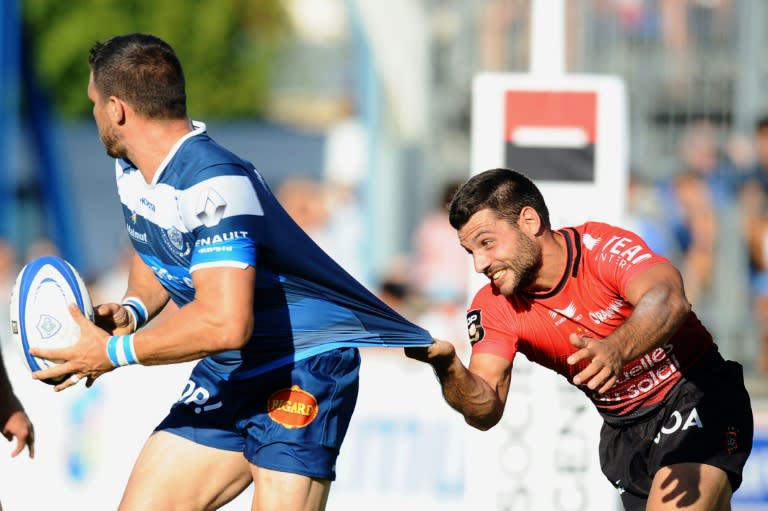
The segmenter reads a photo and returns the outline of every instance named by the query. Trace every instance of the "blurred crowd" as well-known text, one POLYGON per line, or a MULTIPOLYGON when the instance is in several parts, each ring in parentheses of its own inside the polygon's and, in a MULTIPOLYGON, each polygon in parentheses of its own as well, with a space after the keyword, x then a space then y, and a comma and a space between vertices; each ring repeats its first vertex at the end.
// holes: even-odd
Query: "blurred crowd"
MULTIPOLYGON (((689 299, 726 354, 742 362, 753 375, 768 378, 768 116, 755 122, 754 133, 747 137, 724 133, 720 127, 705 119, 690 123, 679 138, 677 166, 656 179, 631 171, 624 226, 642 235, 652 249, 674 261, 681 270, 689 299)), ((456 234, 448 220, 448 205, 460 182, 445 182, 432 209, 415 223, 409 247, 376 273, 374 280, 365 284, 405 317, 428 329, 436 337, 455 342, 461 353, 468 354, 464 314, 471 290, 471 260, 457 242, 456 234)), ((285 179, 276 189, 277 197, 295 220, 326 251, 359 280, 367 282, 362 272, 365 254, 359 248, 364 242, 365 230, 361 224, 365 206, 356 187, 348 182, 301 177, 285 179)), ((20 255, 9 243, 0 243, 0 279, 6 304, 19 266, 37 256, 58 253, 56 246, 47 239, 38 239, 20 255)), ((88 280, 94 304, 121 298, 128 272, 128 249, 108 271, 88 280)), ((7 317, 7 305, 2 307, 2 317, 7 317)))
POLYGON ((633 174, 630 180, 626 223, 645 238, 653 249, 677 263, 682 273, 688 297, 703 320, 710 328, 725 351, 758 375, 768 375, 768 229, 768 116, 756 121, 753 134, 747 136, 725 133, 711 122, 703 119, 691 122, 678 138, 678 168, 669 169, 664 178, 653 180, 633 174))
MULTIPOLYGON (((690 302, 728 356, 742 362, 752 374, 768 377, 768 117, 756 120, 753 133, 737 134, 707 119, 689 121, 677 140, 676 166, 649 172, 648 162, 638 161, 630 173, 625 226, 641 234, 655 251, 668 257, 680 267, 690 302)), ((471 262, 448 222, 447 205, 460 182, 446 181, 429 213, 413 221, 413 232, 409 246, 375 274, 372 282, 364 272, 366 242, 365 213, 366 206, 359 188, 366 163, 365 150, 350 150, 360 146, 359 133, 351 126, 342 125, 339 149, 329 148, 332 171, 326 178, 287 178, 276 188, 276 194, 291 215, 324 250, 404 316, 432 331, 433 336, 453 341, 466 353, 465 307, 470 293, 471 262)), ((578 57, 621 46, 616 41, 635 43, 653 41, 675 65, 656 69, 674 86, 695 54, 728 41, 733 45, 734 3, 730 0, 587 0, 567 3, 569 68, 579 71, 578 57), (576 29, 585 26, 595 29, 583 35, 576 29), (585 40, 588 35, 594 39, 594 49, 585 40), (585 13, 591 15, 591 23, 584 25, 585 13)), ((478 5, 478 65, 483 71, 527 68, 530 0, 488 0, 478 5)), ((20 253, 11 245, 0 241, 0 282, 3 300, 7 301, 14 278, 22 264, 38 255, 59 253, 55 245, 42 238, 20 253)), ((127 273, 127 258, 121 257, 108 272, 89 280, 94 303, 120 298, 127 273)), ((0 304, 0 319, 7 317, 7 306, 0 304)), ((690 88, 671 88, 684 95, 690 88)), ((634 87, 647 96, 648 88, 634 87)), ((7 338, 5 325, 0 335, 7 338)), ((647 75, 645 67, 637 72, 647 75)))
MULTIPOLYGON (((677 164, 654 179, 638 172, 631 172, 624 225, 644 237, 653 249, 676 263, 681 270, 689 299, 726 354, 741 361, 753 375, 768 377, 768 116, 756 121, 754 133, 747 136, 724 132, 723 127, 705 119, 693 120, 679 136, 677 164)), ((467 350, 464 314, 470 291, 471 260, 457 242, 456 233, 448 222, 447 205, 460 182, 447 182, 431 212, 417 222, 408 250, 397 256, 378 274, 373 287, 385 301, 407 317, 428 329, 437 337, 453 341, 463 350, 467 350)), ((354 240, 332 235, 342 231, 338 226, 359 217, 337 202, 344 196, 334 191, 333 184, 303 178, 286 180, 277 191, 278 197, 292 215, 326 251, 342 260, 354 253, 354 240)))

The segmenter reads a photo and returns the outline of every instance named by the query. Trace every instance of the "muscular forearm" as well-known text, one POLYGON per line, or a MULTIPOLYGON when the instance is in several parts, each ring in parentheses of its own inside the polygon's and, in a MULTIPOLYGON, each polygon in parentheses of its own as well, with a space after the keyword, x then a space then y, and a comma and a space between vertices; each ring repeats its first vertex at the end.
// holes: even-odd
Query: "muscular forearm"
POLYGON ((150 320, 160 313, 168 302, 170 298, 169 294, 156 278, 152 270, 142 261, 138 255, 134 255, 134 259, 130 272, 128 282, 128 287, 123 298, 132 297, 140 299, 143 303, 147 310, 148 316, 146 320, 150 320))
POLYGON ((241 348, 249 338, 252 328, 252 320, 248 318, 237 319, 225 317, 218 310, 209 308, 198 302, 194 301, 180 309, 156 327, 150 327, 135 334, 134 345, 138 360, 145 365, 154 365, 176 363, 199 359, 223 351, 241 348))
POLYGON ((622 356, 625 361, 633 360, 654 349, 664 345, 686 320, 691 310, 690 304, 683 295, 666 286, 657 286, 643 295, 635 306, 634 310, 629 318, 609 336, 604 341, 616 344, 621 351, 622 356))
POLYGON ((440 382, 445 400, 453 408, 462 414, 469 425, 481 430, 489 429, 499 422, 503 413, 504 405, 498 396, 497 390, 492 388, 484 379, 473 373, 462 364, 458 357, 454 357, 450 364, 435 371, 440 382))

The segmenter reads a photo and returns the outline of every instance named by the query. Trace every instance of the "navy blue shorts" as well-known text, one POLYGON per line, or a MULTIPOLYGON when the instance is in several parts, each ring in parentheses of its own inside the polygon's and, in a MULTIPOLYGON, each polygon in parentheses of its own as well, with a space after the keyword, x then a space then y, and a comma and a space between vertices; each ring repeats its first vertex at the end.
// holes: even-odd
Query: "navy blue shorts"
POLYGON ((299 474, 319 479, 334 480, 336 460, 357 400, 360 357, 357 348, 343 348, 326 352, 247 380, 229 381, 223 379, 203 362, 195 366, 180 398, 172 407, 169 414, 156 429, 173 433, 200 444, 224 450, 242 452, 249 462, 263 468, 299 474))

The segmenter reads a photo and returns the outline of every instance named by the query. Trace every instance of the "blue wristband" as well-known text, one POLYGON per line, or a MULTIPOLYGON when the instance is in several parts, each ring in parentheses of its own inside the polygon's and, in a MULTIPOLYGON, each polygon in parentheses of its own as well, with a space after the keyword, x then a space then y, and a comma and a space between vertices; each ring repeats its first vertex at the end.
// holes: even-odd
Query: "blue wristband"
POLYGON ((134 335, 125 335, 123 336, 113 336, 109 337, 106 346, 107 355, 112 364, 117 367, 135 364, 139 363, 134 347, 134 335))
POLYGON ((140 298, 130 296, 125 298, 122 303, 122 304, 133 318, 136 326, 134 330, 137 330, 146 324, 148 317, 148 312, 146 306, 140 298))

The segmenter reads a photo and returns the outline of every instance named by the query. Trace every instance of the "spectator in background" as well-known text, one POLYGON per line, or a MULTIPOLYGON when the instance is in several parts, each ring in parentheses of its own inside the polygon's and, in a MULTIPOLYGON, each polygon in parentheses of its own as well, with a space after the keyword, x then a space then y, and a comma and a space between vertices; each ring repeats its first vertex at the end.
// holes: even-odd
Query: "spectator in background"
POLYGON ((57 246, 53 241, 46 237, 40 237, 33 240, 28 246, 25 252, 25 262, 28 262, 39 257, 52 255, 59 256, 60 252, 57 246))
MULTIPOLYGON (((450 204, 461 183, 450 180, 442 188, 437 206, 419 224, 414 235, 413 252, 414 281, 417 293, 422 299, 422 307, 415 322, 426 328, 436 338, 457 340, 466 338, 466 323, 465 310, 471 269, 466 253, 457 242, 456 232, 450 224, 448 213, 450 204)), ((467 350, 468 342, 459 342, 456 347, 458 352, 463 355, 467 350)))
MULTIPOLYGON (((717 131, 709 120, 696 120, 682 133, 679 144, 680 171, 661 184, 660 193, 661 202, 666 205, 667 220, 671 228, 679 254, 675 260, 681 270, 689 299, 700 308, 703 317, 707 317, 707 307, 700 302, 713 296, 712 284, 716 279, 717 259, 728 254, 719 255, 716 241, 722 233, 720 225, 728 225, 737 197, 742 176, 721 151, 717 131)), ((675 258, 674 253, 666 252, 667 257, 675 258)), ((735 236, 732 242, 739 243, 741 239, 735 236)))
POLYGON ((397 312, 407 318, 412 319, 417 315, 417 312, 420 308, 419 299, 413 285, 409 259, 405 256, 400 255, 394 257, 390 260, 378 279, 377 294, 380 299, 397 312))
POLYGON ((701 119, 692 122, 684 131, 679 141, 680 171, 662 186, 662 200, 681 253, 676 262, 683 276, 688 297, 697 308, 703 321, 719 339, 723 339, 723 349, 731 358, 745 362, 750 358, 745 350, 754 342, 746 325, 750 324, 748 295, 742 291, 748 286, 748 272, 746 262, 746 243, 740 226, 741 214, 738 199, 745 173, 735 165, 729 154, 722 150, 718 131, 712 122, 701 119))
POLYGON ((697 175, 705 182, 714 205, 718 210, 733 205, 736 201, 743 177, 721 150, 717 129, 709 120, 701 119, 692 122, 690 126, 683 132, 679 144, 679 155, 684 171, 697 175))
POLYGON ((364 285, 371 287, 370 274, 370 261, 366 260, 365 246, 368 241, 365 223, 366 211, 363 195, 363 187, 368 167, 369 150, 365 130, 361 121, 352 114, 350 105, 349 116, 328 129, 326 153, 323 171, 323 179, 325 184, 328 210, 328 228, 327 237, 320 246, 349 273, 364 285))
POLYGON ((698 304, 712 282, 715 260, 715 245, 717 226, 715 210, 707 184, 700 176, 692 172, 685 172, 674 177, 667 194, 672 229, 679 248, 680 258, 679 265, 685 284, 687 295, 692 304, 698 304))
POLYGON ((413 242, 414 250, 414 277, 417 291, 428 300, 438 298, 442 299, 449 298, 463 303, 466 297, 469 275, 471 270, 465 252, 456 242, 456 233, 450 224, 448 216, 448 207, 460 183, 450 182, 443 186, 437 207, 423 219, 416 229, 413 242))
POLYGON ((756 322, 759 345, 756 368, 761 375, 768 375, 768 115, 757 120, 754 133, 756 162, 747 177, 741 192, 741 202, 743 210, 743 228, 747 243, 753 313, 756 322))
POLYGON ((326 198, 326 191, 321 183, 309 178, 288 178, 277 188, 276 195, 279 201, 297 224, 324 249, 329 245, 327 237, 329 214, 326 198))
POLYGON ((17 252, 13 245, 7 241, 0 239, 0 322, 2 322, 2 329, 0 329, 0 338, 7 336, 10 332, 8 331, 9 323, 9 311, 10 297, 19 269, 17 258, 17 252))
POLYGON ((658 187, 652 182, 631 169, 629 177, 627 192, 627 206, 623 222, 628 229, 640 235, 652 250, 673 260, 680 261, 680 248, 676 240, 671 226, 668 220, 665 209, 662 205, 658 187))

